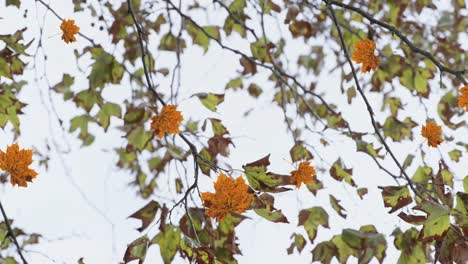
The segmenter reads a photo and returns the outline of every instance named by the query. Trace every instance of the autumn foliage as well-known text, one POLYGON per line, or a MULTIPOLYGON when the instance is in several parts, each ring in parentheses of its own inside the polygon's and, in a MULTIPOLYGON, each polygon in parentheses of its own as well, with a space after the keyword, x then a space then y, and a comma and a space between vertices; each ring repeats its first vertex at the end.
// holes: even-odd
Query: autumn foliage
MULTIPOLYGON (((306 1, 267 0, 161 1, 132 0, 71 1, 76 20, 64 19, 53 3, 37 0, 36 5, 55 22, 28 26, 0 36, 0 126, 8 137, 6 151, 0 150, 0 180, 9 178, 11 185, 27 187, 38 174, 31 166, 43 166, 45 173, 55 173, 48 165, 52 157, 69 154, 79 147, 112 154, 119 172, 126 175, 125 182, 137 197, 130 218, 142 222, 125 245, 125 252, 118 252, 124 263, 145 261, 148 252, 157 246, 163 263, 238 263, 245 250, 256 257, 257 252, 241 244, 251 237, 238 232, 240 225, 264 224, 273 229, 279 225, 290 232, 291 245, 282 252, 270 250, 269 254, 297 254, 298 259, 327 264, 334 262, 385 263, 389 259, 400 264, 427 263, 455 264, 468 263, 468 183, 467 168, 468 55, 465 49, 467 4, 462 1, 338 1, 328 0, 306 1), (31 86, 38 89, 41 103, 49 114, 49 135, 33 150, 23 149, 16 143, 25 129, 29 132, 35 128, 23 124, 33 100, 27 102, 31 86), (58 44, 77 64, 57 75, 50 68, 61 70, 61 65, 50 65, 62 59, 46 48, 49 41, 58 44), (243 134, 251 125, 256 138, 243 134), (101 150, 100 140, 112 146, 101 150), (46 36, 59 29, 62 35, 46 36), (263 158, 250 160, 251 154, 263 158), (376 215, 386 217, 374 222, 376 215)), ((0 230, 6 242, 0 251, 0 263, 16 263, 24 248, 40 241, 15 228, 11 231, 12 222, 4 215, 0 230)), ((6 8, 25 8, 23 1, 6 1, 6 8)), ((270 232, 263 240, 276 242, 276 232, 270 232)))
POLYGON ((181 112, 176 110, 177 106, 173 105, 167 105, 162 107, 161 113, 151 118, 151 131, 152 129, 161 140, 165 133, 174 134, 179 134, 179 126, 183 119, 181 112))
POLYGON ((75 24, 75 20, 69 19, 67 20, 65 20, 61 23, 60 28, 61 29, 63 33, 61 37, 64 42, 68 44, 69 43, 76 42, 76 36, 75 36, 79 31, 80 28, 76 25, 75 24))
POLYGON ((32 156, 34 151, 30 150, 20 149, 18 144, 14 143, 13 145, 7 147, 6 153, 0 150, 0 169, 9 173, 10 177, 10 181, 13 186, 18 185, 22 187, 27 187, 27 183, 30 182, 38 175, 37 172, 29 168, 29 167, 33 161, 32 156))
POLYGON ((371 70, 376 70, 378 65, 380 61, 379 57, 375 56, 376 45, 373 41, 369 39, 361 40, 356 42, 354 46, 355 50, 352 56, 352 60, 359 64, 360 63, 362 64, 361 68, 361 72, 365 73, 371 70))
POLYGON ((203 204, 207 209, 205 212, 209 217, 215 218, 219 221, 221 221, 230 213, 243 213, 250 205, 254 194, 248 193, 249 186, 247 185, 242 177, 238 177, 234 180, 222 173, 220 173, 214 185, 215 191, 214 193, 206 192, 201 193, 201 197, 203 204))

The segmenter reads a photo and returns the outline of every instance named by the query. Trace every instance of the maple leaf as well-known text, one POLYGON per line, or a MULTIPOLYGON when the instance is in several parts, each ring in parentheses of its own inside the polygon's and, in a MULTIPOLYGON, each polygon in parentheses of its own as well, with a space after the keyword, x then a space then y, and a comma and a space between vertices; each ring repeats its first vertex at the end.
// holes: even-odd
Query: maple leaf
POLYGON ((181 114, 181 112, 176 110, 177 106, 173 105, 166 105, 165 107, 164 105, 160 114, 152 117, 151 129, 155 132, 160 139, 163 137, 166 132, 172 134, 179 134, 179 126, 181 121, 183 121, 183 117, 181 114))
POLYGON ((458 107, 463 108, 465 108, 466 111, 468 111, 468 85, 464 85, 464 87, 460 88, 460 94, 458 98, 458 107))
POLYGON ((302 183, 307 184, 311 184, 313 180, 313 175, 317 174, 316 173, 314 166, 310 166, 310 162, 304 161, 299 164, 299 168, 297 170, 291 171, 291 181, 295 184, 297 188, 301 188, 300 187, 302 183))
POLYGON ((75 34, 77 34, 78 33, 80 28, 76 25, 75 24, 75 20, 70 19, 68 20, 63 20, 60 27, 63 33, 61 38, 62 38, 63 41, 68 44, 69 43, 76 42, 76 39, 75 34))
POLYGON ((436 125, 436 123, 432 121, 428 121, 425 126, 422 127, 421 131, 421 135, 426 138, 427 138, 428 142, 428 146, 435 147, 436 147, 444 141, 441 137, 441 126, 436 125))
POLYGON ((208 208, 205 212, 206 215, 221 221, 226 217, 226 215, 232 212, 240 214, 246 210, 250 205, 254 195, 247 192, 249 187, 245 182, 243 178, 239 177, 235 180, 222 173, 218 176, 216 183, 214 183, 215 193, 205 192, 201 193, 201 196, 204 206, 208 208))
POLYGON ((352 55, 352 60, 356 62, 357 63, 362 63, 361 73, 362 72, 368 72, 371 70, 376 70, 378 63, 379 65, 380 59, 374 54, 376 47, 376 45, 372 40, 368 39, 364 39, 366 40, 361 40, 356 42, 355 45, 355 51, 352 55))
POLYGON ((16 143, 7 147, 6 153, 0 150, 0 169, 9 173, 10 175, 10 181, 13 186, 18 185, 23 187, 27 187, 27 182, 32 182, 32 179, 38 175, 37 172, 29 168, 29 166, 32 162, 32 150, 20 150, 18 144, 16 143))

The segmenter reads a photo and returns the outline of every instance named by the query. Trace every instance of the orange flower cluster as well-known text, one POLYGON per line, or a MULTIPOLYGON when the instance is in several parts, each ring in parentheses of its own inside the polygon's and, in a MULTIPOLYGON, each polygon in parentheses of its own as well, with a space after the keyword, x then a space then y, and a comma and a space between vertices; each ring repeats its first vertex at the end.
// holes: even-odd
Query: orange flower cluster
POLYGON ((173 105, 166 105, 165 107, 164 105, 160 114, 151 118, 152 121, 151 126, 151 130, 155 132, 160 139, 163 137, 166 132, 172 134, 179 134, 179 126, 183 119, 181 112, 176 110, 177 106, 173 105))
POLYGON ((373 41, 369 39, 364 39, 366 40, 361 40, 356 42, 355 45, 355 51, 352 55, 352 60, 356 62, 357 63, 362 63, 361 73, 362 72, 367 72, 371 70, 376 70, 377 67, 380 61, 379 57, 375 56, 374 51, 375 53, 376 45, 373 41))
POLYGON ((307 184, 308 184, 312 183, 313 179, 313 175, 317 174, 316 173, 314 166, 310 166, 310 162, 301 162, 298 169, 293 171, 291 171, 291 180, 294 184, 295 183, 297 188, 301 188, 300 187, 302 183, 307 184))
POLYGON ((460 88, 460 94, 458 98, 458 107, 463 108, 465 108, 466 111, 468 111, 468 85, 464 85, 464 87, 460 88))
POLYGON ((29 166, 32 162, 32 150, 20 150, 18 144, 16 143, 12 145, 7 147, 6 153, 0 150, 0 169, 9 173, 10 175, 10 180, 12 185, 18 185, 23 187, 27 187, 27 182, 32 182, 32 179, 38 175, 37 172, 29 168, 29 166))
POLYGON ((201 193, 201 197, 204 206, 208 208, 205 212, 205 214, 220 221, 224 219, 226 215, 232 212, 241 213, 245 211, 250 205, 254 195, 247 192, 248 186, 242 177, 238 177, 235 181, 231 178, 221 173, 218 177, 216 182, 214 183, 215 193, 205 192, 201 193))
POLYGON ((430 121, 426 123, 426 126, 423 126, 421 131, 421 135, 426 138, 427 138, 428 142, 428 146, 435 147, 436 147, 444 141, 441 137, 441 126, 436 125, 436 123, 432 121, 430 121))
POLYGON ((75 25, 75 21, 70 19, 71 20, 63 20, 60 27, 63 33, 61 38, 65 43, 69 43, 77 41, 76 40, 75 34, 77 34, 78 33, 80 28, 79 27, 75 25))

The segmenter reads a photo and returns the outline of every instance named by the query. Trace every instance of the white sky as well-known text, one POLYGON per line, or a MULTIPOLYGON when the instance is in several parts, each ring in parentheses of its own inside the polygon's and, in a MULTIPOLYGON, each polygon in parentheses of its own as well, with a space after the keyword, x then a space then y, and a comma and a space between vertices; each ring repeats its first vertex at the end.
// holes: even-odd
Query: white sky
MULTIPOLYGON (((92 147, 82 148, 75 135, 63 135, 71 146, 71 153, 59 155, 54 151, 48 172, 34 164, 40 175, 25 189, 3 185, 1 199, 9 216, 15 220, 14 224, 28 232, 36 232, 45 236, 39 245, 32 248, 26 255, 30 263, 75 263, 82 256, 86 263, 115 263, 121 261, 127 244, 141 235, 135 230, 141 223, 127 217, 147 203, 136 196, 136 189, 127 187, 133 176, 114 167, 118 157, 108 150, 123 145, 122 134, 111 128, 107 134, 103 134, 101 128, 91 127, 91 132, 97 136, 92 147)), ((319 136, 310 133, 304 137, 310 145, 314 145, 329 165, 316 157, 311 163, 328 170, 317 175, 325 187, 316 198, 305 188, 275 195, 277 208, 282 209, 291 224, 270 223, 251 212, 246 214, 252 218, 243 222, 237 229, 240 246, 244 256, 238 256, 239 263, 310 263, 312 246, 308 242, 302 254, 287 255, 286 250, 291 243, 290 236, 296 231, 307 237, 303 229, 296 226, 299 210, 313 206, 323 206, 330 215, 330 229, 319 228, 316 243, 330 239, 344 228, 358 229, 361 225, 374 224, 380 233, 387 234, 388 248, 385 263, 395 263, 398 257, 389 234, 398 226, 408 227, 395 214, 387 215, 377 186, 394 185, 393 180, 378 169, 373 161, 364 154, 355 154, 355 144, 348 140, 335 140, 326 150, 319 145, 319 136), (328 175, 329 166, 337 159, 339 153, 348 167, 353 167, 356 185, 369 188, 369 194, 361 201, 352 187, 338 183, 328 175), (329 206, 329 192, 340 200, 349 217, 342 219, 329 206)), ((223 93, 226 82, 237 75, 239 68, 238 57, 220 49, 213 44, 205 56, 199 47, 189 48, 182 56, 182 83, 179 104, 186 120, 213 117, 221 118, 233 137, 236 147, 231 149, 230 164, 235 168, 271 153, 271 171, 287 174, 294 168, 290 163, 289 151, 293 144, 291 137, 286 134, 282 112, 271 103, 272 85, 264 81, 266 72, 254 80, 264 88, 264 94, 257 100, 251 99, 246 92, 226 92, 225 102, 219 106, 218 114, 207 111, 192 94, 199 92, 223 93), (251 108, 255 109, 247 118, 242 115, 251 108)), ((61 131, 54 117, 50 115, 47 86, 43 79, 37 86, 34 81, 34 70, 29 69, 24 76, 29 82, 18 97, 28 104, 21 119, 22 136, 18 139, 21 146, 45 151, 45 142, 55 138, 62 148, 66 148, 61 131)), ((87 78, 76 71, 73 50, 89 44, 81 37, 76 44, 65 45, 58 34, 60 22, 49 12, 46 17, 43 41, 48 58, 47 71, 51 84, 59 82, 64 72, 75 76, 74 91, 87 88, 87 78)), ((325 72, 320 77, 318 90, 326 93, 326 98, 337 103, 355 131, 371 131, 369 118, 360 98, 355 98, 352 107, 346 103, 346 97, 339 93, 339 75, 325 72)), ((24 26, 29 26, 24 39, 38 38, 35 1, 24 0, 20 11, 13 7, 6 8, 0 3, 0 34, 10 34, 24 26), (22 18, 24 7, 28 10, 27 20, 22 18)), ((51 0, 50 4, 62 17, 75 19, 83 33, 101 43, 110 42, 95 28, 90 27, 91 22, 89 14, 73 14, 71 1, 51 0)), ((130 89, 126 79, 120 86, 108 86, 103 95, 107 99, 116 103, 129 96, 130 89)), ((390 144, 401 161, 422 142, 418 127, 414 128, 415 143, 390 144)), ((79 113, 70 102, 63 104, 60 96, 51 95, 61 118, 67 120, 79 113)), ((425 122, 424 110, 413 100, 408 100, 405 109, 419 124, 425 122)), ((150 49, 156 56, 156 66, 171 66, 175 55, 158 51, 156 45, 150 45, 150 49)), ((434 94, 428 102, 431 118, 437 118, 435 103, 444 92, 436 86, 434 94)), ((154 245, 149 249, 146 263, 161 263, 158 246, 154 245)), ((9 127, 4 131, 0 131, 0 148, 5 149, 13 140, 9 127)), ((297 41, 287 48, 287 54, 294 58, 298 51, 305 52, 309 48, 297 41)), ((467 160, 465 154, 459 163, 452 168, 457 178, 463 178, 467 160)), ((213 178, 201 176, 200 189, 204 191, 212 190, 213 178)), ((380 115, 381 98, 371 93, 370 98, 376 112, 380 115)), ((435 165, 439 153, 427 149, 428 164, 435 165)), ((161 90, 167 92, 169 81, 157 78, 161 90)), ((225 43, 238 47, 239 39, 234 37, 225 43)), ((220 21, 223 15, 210 14, 210 21, 220 21)), ((395 167, 387 158, 384 163, 395 172, 395 167)), ((39 7, 39 18, 42 22, 44 8, 39 7)), ((399 93, 409 95, 405 88, 399 88, 399 93)), ((167 178, 161 177, 159 182, 163 187, 167 178)), ((408 171, 411 176, 416 167, 412 165, 408 171)), ((86 67, 90 62, 82 61, 80 67, 86 67)), ((202 25, 206 22, 204 18, 196 18, 202 25)), ((177 258, 174 263, 185 263, 183 259, 177 258)), ((330 56, 327 65, 335 63, 330 56)), ((28 51, 34 53, 36 43, 28 51)), ((112 118, 112 127, 119 124, 112 118)), ((442 145, 442 152, 451 149, 442 145)), ((383 123, 386 113, 378 119, 383 123)), ((333 139, 336 133, 326 133, 333 139)), ((352 258, 350 264, 357 260, 352 258)))

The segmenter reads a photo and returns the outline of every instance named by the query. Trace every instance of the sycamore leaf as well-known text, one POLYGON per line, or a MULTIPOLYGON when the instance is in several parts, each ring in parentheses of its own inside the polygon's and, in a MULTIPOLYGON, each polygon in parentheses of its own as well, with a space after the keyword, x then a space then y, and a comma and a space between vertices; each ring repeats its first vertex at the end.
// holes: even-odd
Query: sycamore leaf
POLYGON ((313 208, 305 209, 301 210, 299 214, 299 226, 303 226, 307 233, 310 241, 311 241, 312 245, 317 235, 318 226, 320 225, 326 228, 329 228, 329 216, 325 210, 321 207, 311 207, 313 208))
POLYGON ((62 81, 58 83, 54 86, 52 88, 55 92, 63 94, 63 99, 66 100, 73 98, 74 94, 72 90, 71 92, 71 87, 74 83, 74 77, 68 74, 63 74, 62 81))
POLYGON ((323 264, 327 264, 331 263, 332 258, 338 254, 337 251, 338 250, 335 244, 331 241, 325 241, 318 244, 317 245, 312 251, 313 257, 313 262, 318 261, 323 264))
POLYGON ((359 188, 357 189, 357 193, 362 201, 363 198, 365 194, 366 195, 368 193, 368 189, 366 188, 359 188))
POLYGON ((412 227, 404 232, 402 233, 400 229, 396 229, 393 233, 395 237, 394 244, 397 249, 401 251, 400 256, 398 260, 398 264, 414 264, 427 263, 425 251, 425 246, 422 242, 418 241, 418 230, 412 227))
POLYGON ((462 152, 460 150, 456 149, 453 150, 449 152, 448 153, 450 157, 453 161, 459 162, 461 155, 462 157, 462 152))
POLYGON ((104 129, 106 131, 109 126, 110 122, 110 117, 113 116, 119 118, 121 117, 121 108, 119 104, 107 102, 102 106, 97 115, 98 120, 101 125, 104 129))
POLYGON ((378 158, 383 159, 384 157, 383 155, 379 155, 379 153, 382 148, 383 147, 378 148, 374 148, 374 147, 373 143, 369 143, 362 140, 356 140, 357 150, 357 151, 366 153, 367 154, 374 158, 378 158))
POLYGON ((346 210, 339 204, 340 200, 337 199, 332 195, 330 193, 329 198, 329 199, 333 209, 335 210, 335 212, 343 218, 346 219, 346 210))
POLYGON ((317 179, 315 175, 314 174, 313 179, 311 184, 307 184, 306 186, 310 192, 312 192, 314 195, 315 196, 317 195, 317 191, 321 189, 323 189, 323 185, 321 181, 317 179))
POLYGON ((171 263, 174 257, 178 250, 181 239, 181 231, 178 227, 171 225, 166 225, 161 232, 156 235, 151 241, 150 244, 158 244, 160 248, 161 255, 165 264, 171 263))
POLYGON ((248 180, 250 187, 256 190, 262 191, 275 192, 281 192, 289 190, 289 188, 280 187, 283 185, 291 185, 290 176, 286 175, 281 175, 267 172, 267 168, 270 164, 269 157, 271 155, 268 155, 263 158, 251 163, 249 163, 243 166, 244 172, 248 180))
POLYGON ((346 180, 344 181, 351 185, 355 187, 356 185, 353 179, 352 178, 352 173, 353 169, 347 169, 344 165, 341 159, 337 159, 330 169, 330 175, 336 180, 342 182, 340 181, 346 180))
POLYGON ((450 226, 450 210, 440 205, 427 202, 425 201, 414 207, 415 210, 419 210, 424 212, 427 214, 426 219, 423 224, 423 228, 421 230, 418 238, 422 241, 442 240, 444 237, 450 226))
POLYGON ((293 162, 296 162, 300 160, 308 160, 313 159, 313 155, 312 154, 301 142, 297 142, 291 149, 290 151, 290 155, 293 162))
POLYGON ((295 233, 291 235, 291 239, 292 237, 294 239, 290 246, 287 250, 288 255, 294 254, 293 253, 295 247, 299 253, 301 253, 305 246, 307 242, 307 241, 301 234, 297 234, 295 233))
POLYGON ((255 197, 252 202, 251 207, 258 215, 264 218, 269 221, 279 223, 279 222, 284 223, 289 223, 289 222, 286 217, 281 211, 282 210, 277 210, 274 206, 274 197, 268 193, 264 193, 259 196, 255 196, 255 197))
POLYGON ((149 241, 148 237, 146 235, 139 238, 138 238, 128 245, 123 259, 124 263, 127 263, 133 260, 139 260, 138 264, 143 264, 145 259, 149 241))
POLYGON ((422 166, 418 167, 414 174, 412 178, 413 181, 419 183, 427 183, 432 177, 432 168, 427 166, 422 166))
POLYGON ((157 212, 160 207, 159 203, 153 200, 154 201, 151 201, 142 208, 137 211, 130 216, 129 217, 138 219, 142 221, 142 225, 141 227, 137 229, 140 233, 141 232, 147 228, 153 221, 157 212))
POLYGON ((224 102, 224 94, 204 93, 197 93, 199 94, 195 94, 192 96, 197 96, 200 100, 203 105, 211 111, 214 112, 218 111, 217 110, 217 106, 223 102, 224 102))
POLYGON ((343 263, 347 263, 349 257, 352 256, 357 256, 357 250, 349 246, 343 239, 343 235, 334 235, 331 241, 335 246, 337 250, 336 255, 340 263, 345 264, 343 263))
POLYGON ((345 243, 352 248, 358 250, 358 263, 369 263, 375 256, 381 264, 386 255, 387 244, 384 235, 378 233, 373 225, 366 225, 368 226, 363 226, 358 230, 348 229, 344 229, 342 233, 342 238, 345 243))
POLYGON ((408 189, 407 186, 388 186, 384 187, 378 187, 382 189, 382 195, 384 203, 384 206, 388 208, 388 207, 393 208, 388 213, 392 213, 405 206, 411 203, 412 199, 408 189))

